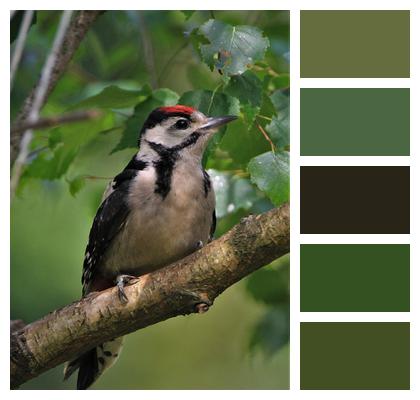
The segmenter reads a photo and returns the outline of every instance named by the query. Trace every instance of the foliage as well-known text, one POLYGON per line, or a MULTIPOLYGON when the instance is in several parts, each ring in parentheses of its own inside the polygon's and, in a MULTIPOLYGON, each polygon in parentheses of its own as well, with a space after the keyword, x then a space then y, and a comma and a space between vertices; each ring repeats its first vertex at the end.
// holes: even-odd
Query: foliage
MULTIPOLYGON (((51 197, 65 184, 74 201, 88 203, 91 215, 100 202, 100 192, 110 178, 124 166, 136 147, 141 126, 149 112, 158 106, 178 104, 191 105, 210 116, 237 115, 238 120, 221 129, 214 137, 204 157, 204 165, 209 169, 216 191, 218 224, 216 234, 220 235, 249 213, 260 213, 289 200, 289 75, 288 71, 289 31, 288 12, 216 12, 198 11, 142 12, 142 19, 135 11, 121 12, 109 11, 100 17, 85 39, 74 60, 44 107, 43 116, 55 115, 73 110, 100 109, 101 117, 35 132, 30 159, 20 183, 18 200, 24 203, 36 185, 42 184, 42 191, 51 197), (152 54, 143 50, 145 40, 153 50, 152 54), (144 23, 143 31, 137 27, 144 23)), ((263 309, 261 317, 248 337, 251 348, 271 355, 288 343, 288 257, 254 274, 247 280, 246 291, 263 309)), ((11 119, 15 117, 21 103, 36 79, 33 70, 39 71, 51 44, 59 13, 38 11, 30 31, 22 66, 18 72, 11 100, 11 119)))

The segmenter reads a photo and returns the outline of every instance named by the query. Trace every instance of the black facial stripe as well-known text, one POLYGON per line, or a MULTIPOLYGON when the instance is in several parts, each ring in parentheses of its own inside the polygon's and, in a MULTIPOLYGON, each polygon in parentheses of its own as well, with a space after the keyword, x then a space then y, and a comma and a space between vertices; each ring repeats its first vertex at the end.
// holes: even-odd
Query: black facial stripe
POLYGON ((170 190, 173 170, 176 162, 179 158, 179 154, 181 150, 196 143, 201 134, 194 132, 185 139, 184 141, 177 145, 172 147, 167 147, 161 144, 149 141, 146 141, 152 149, 160 156, 159 160, 153 162, 157 175, 155 193, 160 194, 164 200, 170 190))

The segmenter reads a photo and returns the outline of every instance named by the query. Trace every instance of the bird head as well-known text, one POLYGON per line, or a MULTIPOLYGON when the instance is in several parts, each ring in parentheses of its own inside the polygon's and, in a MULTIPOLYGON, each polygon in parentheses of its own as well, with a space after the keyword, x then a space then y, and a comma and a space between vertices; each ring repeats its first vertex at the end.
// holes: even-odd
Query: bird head
POLYGON ((155 146, 174 151, 184 151, 198 156, 202 155, 209 141, 215 132, 222 126, 236 119, 236 116, 209 117, 197 110, 191 107, 180 105, 174 106, 160 107, 151 112, 144 124, 140 134, 139 144, 141 148, 144 146, 158 148, 155 146))

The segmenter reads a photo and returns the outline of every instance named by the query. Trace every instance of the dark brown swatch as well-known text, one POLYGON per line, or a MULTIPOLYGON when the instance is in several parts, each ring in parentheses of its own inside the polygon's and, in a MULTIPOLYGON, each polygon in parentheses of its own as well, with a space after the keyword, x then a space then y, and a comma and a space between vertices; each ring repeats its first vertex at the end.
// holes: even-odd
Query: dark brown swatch
POLYGON ((300 187, 301 191, 301 234, 410 234, 410 171, 408 166, 358 166, 308 167, 301 167, 300 187))

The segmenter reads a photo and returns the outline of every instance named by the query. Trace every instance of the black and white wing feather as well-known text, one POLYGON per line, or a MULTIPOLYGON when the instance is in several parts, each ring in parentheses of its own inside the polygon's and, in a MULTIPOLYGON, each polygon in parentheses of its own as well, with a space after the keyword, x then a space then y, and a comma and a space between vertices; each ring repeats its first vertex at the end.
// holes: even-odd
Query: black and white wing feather
POLYGON ((93 222, 89 236, 89 240, 86 248, 82 274, 83 296, 90 292, 90 287, 96 276, 101 262, 113 240, 124 226, 130 211, 127 202, 128 190, 132 180, 136 175, 138 170, 126 169, 115 177, 110 186, 106 192, 107 196, 103 201, 97 212, 93 222))

